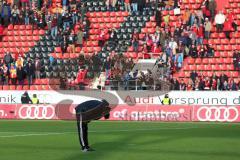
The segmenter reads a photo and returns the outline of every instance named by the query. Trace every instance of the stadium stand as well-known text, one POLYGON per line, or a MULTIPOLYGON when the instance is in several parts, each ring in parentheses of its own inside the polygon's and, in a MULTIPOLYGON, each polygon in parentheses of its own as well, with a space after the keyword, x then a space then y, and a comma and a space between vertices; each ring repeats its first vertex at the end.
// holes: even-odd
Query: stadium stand
POLYGON ((129 81, 134 81, 133 85, 138 85, 137 89, 163 89, 163 86, 155 87, 156 81, 162 84, 167 85, 173 90, 238 90, 240 85, 239 72, 239 53, 240 35, 239 30, 240 19, 239 0, 229 0, 222 12, 226 19, 221 27, 218 17, 222 16, 217 9, 216 1, 200 0, 183 0, 143 1, 139 1, 137 11, 134 6, 125 8, 130 5, 128 1, 90 0, 62 0, 54 0, 41 3, 20 3, 4 1, 1 6, 2 15, 0 32, 1 39, 0 43, 1 73, 1 90, 34 90, 83 89, 96 87, 118 89, 122 84, 122 89, 131 88, 126 86, 130 85, 129 81), (157 59, 158 72, 151 70, 144 72, 140 70, 130 72, 134 65, 140 59, 157 59), (117 83, 117 87, 111 87, 112 83, 117 83))

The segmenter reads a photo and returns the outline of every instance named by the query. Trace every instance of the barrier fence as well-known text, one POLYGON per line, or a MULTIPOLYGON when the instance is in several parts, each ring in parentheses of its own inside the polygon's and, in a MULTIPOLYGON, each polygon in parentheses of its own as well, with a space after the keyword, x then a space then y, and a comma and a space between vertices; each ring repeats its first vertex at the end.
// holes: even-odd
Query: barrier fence
MULTIPOLYGON (((133 106, 123 105, 119 105, 111 111, 111 115, 109 120, 124 121, 156 121, 179 122, 236 122, 240 122, 240 106, 174 106, 152 105, 137 105, 133 106)), ((12 105, 0 105, 0 119, 6 119, 27 120, 25 119, 34 120, 75 120, 75 105, 70 105, 72 106, 62 104, 60 105, 19 105, 21 104, 12 105)))

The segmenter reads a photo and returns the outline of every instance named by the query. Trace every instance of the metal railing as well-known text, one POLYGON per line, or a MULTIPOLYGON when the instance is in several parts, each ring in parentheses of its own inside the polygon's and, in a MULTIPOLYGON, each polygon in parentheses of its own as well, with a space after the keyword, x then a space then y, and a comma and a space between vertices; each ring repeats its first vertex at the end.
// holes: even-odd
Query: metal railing
POLYGON ((106 80, 105 85, 105 90, 136 90, 134 91, 143 90, 160 90, 169 91, 171 87, 170 83, 162 80, 156 80, 151 84, 147 84, 144 82, 137 79, 135 80, 130 80, 126 81, 122 80, 106 80))

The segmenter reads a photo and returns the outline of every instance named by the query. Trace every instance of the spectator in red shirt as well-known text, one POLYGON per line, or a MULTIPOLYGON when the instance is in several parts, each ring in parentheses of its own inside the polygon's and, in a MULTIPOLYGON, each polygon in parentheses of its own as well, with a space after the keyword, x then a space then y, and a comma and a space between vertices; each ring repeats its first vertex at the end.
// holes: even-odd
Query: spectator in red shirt
POLYGON ((15 54, 15 58, 14 56, 15 60, 17 60, 19 56, 22 57, 23 57, 23 52, 18 48, 16 48, 17 52, 15 54))
POLYGON ((234 20, 234 15, 230 9, 228 12, 227 18, 229 22, 230 21, 231 24, 234 20))
POLYGON ((99 35, 99 41, 98 45, 101 47, 104 45, 105 41, 105 35, 106 33, 104 29, 102 30, 101 31, 99 35))
POLYGON ((152 47, 153 41, 149 34, 146 34, 145 39, 147 45, 148 53, 150 51, 152 47))
POLYGON ((0 41, 1 41, 3 34, 4 29, 2 25, 0 23, 0 41))
POLYGON ((203 14, 205 18, 209 18, 210 19, 211 18, 211 14, 209 9, 205 6, 203 6, 202 9, 203 14))
POLYGON ((230 34, 231 31, 233 31, 232 24, 232 22, 227 19, 226 18, 226 22, 225 20, 223 31, 225 32, 226 38, 231 39, 230 34))
POLYGON ((154 42, 154 46, 153 44, 151 51, 153 53, 160 53, 161 51, 160 45, 159 47, 156 42, 155 44, 154 42))
POLYGON ((203 43, 204 31, 203 24, 200 24, 199 28, 197 30, 197 35, 198 39, 197 40, 198 44, 202 45, 203 43))

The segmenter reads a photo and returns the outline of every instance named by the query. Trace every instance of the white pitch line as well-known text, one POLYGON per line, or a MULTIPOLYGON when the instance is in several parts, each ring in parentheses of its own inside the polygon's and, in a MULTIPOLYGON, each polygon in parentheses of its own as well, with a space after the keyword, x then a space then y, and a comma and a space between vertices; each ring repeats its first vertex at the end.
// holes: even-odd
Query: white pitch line
MULTIPOLYGON (((180 130, 195 129, 199 129, 199 126, 198 128, 196 127, 187 127, 183 128, 167 128, 151 129, 142 129, 126 130, 128 129, 124 130, 125 129, 121 130, 117 130, 105 131, 98 131, 100 130, 94 131, 88 131, 91 133, 107 133, 122 132, 126 132, 143 131, 152 131, 169 130, 180 130)), ((66 134, 75 133, 77 132, 63 132, 59 133, 36 133, 28 134, 14 135, 4 136, 0 136, 0 138, 6 138, 19 137, 36 136, 40 136, 57 135, 61 135, 66 134)), ((0 132, 1 133, 17 133, 15 132, 6 132, 2 131, 4 132, 0 132)), ((17 132, 20 133, 28 133, 26 132, 17 132)))
POLYGON ((66 134, 64 133, 44 133, 46 134, 40 133, 42 134, 38 133, 40 134, 29 134, 15 135, 4 136, 0 136, 0 138, 6 138, 19 137, 35 136, 44 136, 53 135, 57 135, 66 134))
POLYGON ((105 132, 103 133, 112 132, 127 132, 142 131, 156 131, 160 130, 158 131, 163 130, 180 130, 195 129, 200 129, 200 127, 187 127, 183 128, 166 128, 152 129, 141 129, 127 130, 128 129, 124 130, 125 129, 121 130, 117 130, 105 131, 89 131, 95 133, 100 133, 105 132))

